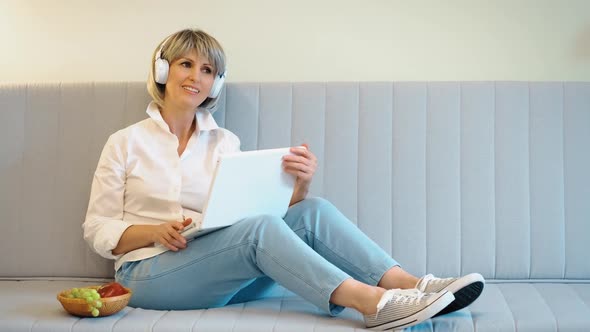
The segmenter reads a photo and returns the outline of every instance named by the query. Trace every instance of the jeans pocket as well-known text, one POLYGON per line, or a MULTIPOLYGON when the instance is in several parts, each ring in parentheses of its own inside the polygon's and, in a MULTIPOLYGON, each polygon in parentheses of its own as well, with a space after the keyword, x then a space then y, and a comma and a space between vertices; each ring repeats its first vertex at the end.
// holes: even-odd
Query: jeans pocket
POLYGON ((133 262, 125 262, 115 273, 115 279, 117 280, 121 279, 125 279, 129 280, 132 275, 133 267, 142 261, 135 261, 133 262))

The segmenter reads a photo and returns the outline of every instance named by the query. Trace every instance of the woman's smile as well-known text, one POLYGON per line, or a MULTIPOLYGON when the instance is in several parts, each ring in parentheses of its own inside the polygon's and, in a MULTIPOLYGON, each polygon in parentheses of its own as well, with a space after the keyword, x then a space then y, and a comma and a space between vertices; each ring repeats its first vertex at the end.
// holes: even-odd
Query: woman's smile
POLYGON ((200 90, 196 88, 191 86, 185 86, 187 85, 183 86, 183 90, 184 89, 189 93, 195 95, 197 95, 200 91, 200 90))

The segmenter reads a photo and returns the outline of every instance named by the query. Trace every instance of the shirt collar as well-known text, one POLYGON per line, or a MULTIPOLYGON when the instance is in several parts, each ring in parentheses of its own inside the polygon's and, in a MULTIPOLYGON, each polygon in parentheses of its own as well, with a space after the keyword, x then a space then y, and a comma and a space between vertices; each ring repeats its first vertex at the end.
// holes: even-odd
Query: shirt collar
MULTIPOLYGON (((195 119, 199 129, 199 131, 209 131, 214 130, 219 128, 219 127, 210 112, 205 109, 198 108, 195 114, 195 119)), ((154 120, 159 126, 167 131, 170 131, 167 123, 163 119, 159 109, 156 103, 152 101, 149 104, 146 111, 150 118, 154 120)))

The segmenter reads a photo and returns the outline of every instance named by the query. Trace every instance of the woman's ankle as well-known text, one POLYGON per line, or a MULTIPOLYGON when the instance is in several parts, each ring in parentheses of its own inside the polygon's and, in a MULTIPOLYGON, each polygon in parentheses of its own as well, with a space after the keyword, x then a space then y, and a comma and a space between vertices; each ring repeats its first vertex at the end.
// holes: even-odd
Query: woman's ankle
POLYGON ((355 309, 356 310, 363 314, 374 314, 377 309, 377 305, 386 290, 383 288, 375 286, 371 286, 358 281, 351 278, 344 281, 331 295, 330 302, 334 304, 355 309))
POLYGON ((358 308, 354 308, 364 315, 374 315, 377 311, 377 305, 381 299, 386 290, 380 287, 371 287, 371 289, 366 293, 367 297, 359 304, 358 308))
POLYGON ((378 285, 380 287, 387 289, 410 289, 415 287, 419 279, 404 270, 399 266, 395 266, 385 272, 378 285))

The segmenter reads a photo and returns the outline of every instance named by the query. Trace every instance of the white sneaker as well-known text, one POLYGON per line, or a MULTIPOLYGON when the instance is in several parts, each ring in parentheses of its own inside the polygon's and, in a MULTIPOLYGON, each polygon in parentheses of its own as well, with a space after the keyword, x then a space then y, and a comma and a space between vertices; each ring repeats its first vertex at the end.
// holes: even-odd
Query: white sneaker
POLYGON ((386 291, 380 300, 377 306, 377 313, 372 315, 364 315, 365 324, 368 329, 377 330, 400 329, 418 324, 423 321, 432 317, 441 310, 449 305, 455 299, 451 292, 445 291, 432 294, 425 294, 416 289, 393 289, 386 291))
POLYGON ((443 291, 448 291, 452 292, 456 299, 448 306, 435 315, 436 316, 441 315, 462 309, 472 303, 479 297, 483 290, 485 282, 483 277, 478 273, 472 273, 459 278, 444 278, 444 279, 435 277, 431 274, 426 275, 419 280, 416 286, 417 289, 425 293, 435 293, 443 291))

